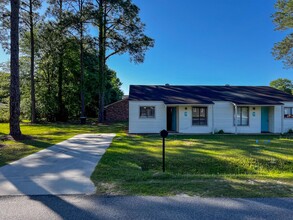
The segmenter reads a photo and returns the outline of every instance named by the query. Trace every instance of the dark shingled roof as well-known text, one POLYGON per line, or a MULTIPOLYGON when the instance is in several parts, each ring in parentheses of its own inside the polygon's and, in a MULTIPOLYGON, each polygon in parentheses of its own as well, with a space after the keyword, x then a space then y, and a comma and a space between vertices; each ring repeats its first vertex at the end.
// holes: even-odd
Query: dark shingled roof
POLYGON ((214 101, 227 101, 232 102, 238 105, 282 105, 281 101, 282 102, 288 101, 289 102, 293 102, 293 96, 279 90, 266 86, 170 86, 148 85, 131 85, 130 88, 129 101, 162 101, 166 104, 213 104, 214 101))

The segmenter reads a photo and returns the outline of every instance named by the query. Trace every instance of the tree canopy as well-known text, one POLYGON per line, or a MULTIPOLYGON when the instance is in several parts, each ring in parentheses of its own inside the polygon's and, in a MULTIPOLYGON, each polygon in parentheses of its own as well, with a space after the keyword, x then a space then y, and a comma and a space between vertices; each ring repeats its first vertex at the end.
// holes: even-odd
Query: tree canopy
MULTIPOLYGON (((276 26, 276 30, 283 31, 291 31, 293 27, 293 0, 278 0, 275 5, 276 11, 274 15, 273 16, 273 20, 276 26)), ((290 68, 293 67, 293 34, 289 33, 282 41, 275 44, 272 53, 276 60, 282 60, 286 68, 290 68)))
MULTIPOLYGON (((41 0, 20 0, 19 22, 20 32, 19 52, 20 106, 21 118, 42 121, 60 121, 75 120, 82 116, 94 117, 101 116, 100 121, 103 121, 103 107, 122 98, 123 94, 120 88, 122 84, 115 71, 106 65, 111 56, 128 53, 132 62, 141 64, 144 60, 146 51, 154 45, 154 40, 145 34, 145 25, 139 17, 139 8, 130 0, 47 0, 47 5, 41 0)), ((0 42, 2 46, 9 54, 11 49, 10 33, 11 27, 9 0, 2 0, 0 4, 0 42)), ((0 95, 9 93, 6 86, 0 85, 0 95)), ((0 78, 7 81, 7 74, 2 74, 0 78)))
POLYGON ((277 89, 285 92, 291 94, 293 94, 292 92, 293 90, 293 85, 291 80, 287 79, 280 78, 275 80, 274 80, 270 82, 270 86, 277 89))

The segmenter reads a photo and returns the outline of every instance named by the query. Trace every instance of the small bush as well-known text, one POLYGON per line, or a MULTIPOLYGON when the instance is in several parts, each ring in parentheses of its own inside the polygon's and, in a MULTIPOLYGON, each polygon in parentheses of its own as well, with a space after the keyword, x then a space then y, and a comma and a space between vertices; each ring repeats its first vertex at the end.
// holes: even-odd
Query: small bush
POLYGON ((224 134, 225 133, 224 130, 222 130, 222 129, 218 131, 217 134, 224 134))
POLYGON ((4 123, 9 122, 9 110, 8 105, 2 105, 4 104, 0 105, 0 123, 4 123))

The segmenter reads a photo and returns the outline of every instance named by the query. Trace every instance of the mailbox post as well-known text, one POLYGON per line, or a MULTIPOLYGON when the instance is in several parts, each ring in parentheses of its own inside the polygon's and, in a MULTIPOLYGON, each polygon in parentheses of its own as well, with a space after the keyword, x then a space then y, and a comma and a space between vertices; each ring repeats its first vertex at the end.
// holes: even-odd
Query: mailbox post
POLYGON ((162 138, 162 169, 164 173, 165 171, 165 139, 168 135, 168 131, 164 130, 163 129, 160 133, 160 134, 162 138))

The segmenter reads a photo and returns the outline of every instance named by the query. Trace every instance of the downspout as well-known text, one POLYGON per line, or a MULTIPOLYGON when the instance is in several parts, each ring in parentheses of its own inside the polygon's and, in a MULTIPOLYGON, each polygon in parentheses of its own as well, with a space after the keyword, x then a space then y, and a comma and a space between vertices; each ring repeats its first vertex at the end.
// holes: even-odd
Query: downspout
POLYGON ((281 134, 285 133, 284 132, 284 105, 282 105, 281 108, 281 134))
POLYGON ((167 125, 167 120, 168 122, 167 117, 168 117, 167 110, 167 106, 164 102, 165 108, 165 130, 168 130, 167 125))
POLYGON ((214 103, 212 106, 212 134, 215 134, 214 123, 214 103))
POLYGON ((231 103, 234 105, 235 110, 234 113, 235 111, 234 118, 235 130, 235 134, 238 134, 237 117, 237 113, 238 115, 237 110, 237 105, 235 103, 231 103))

